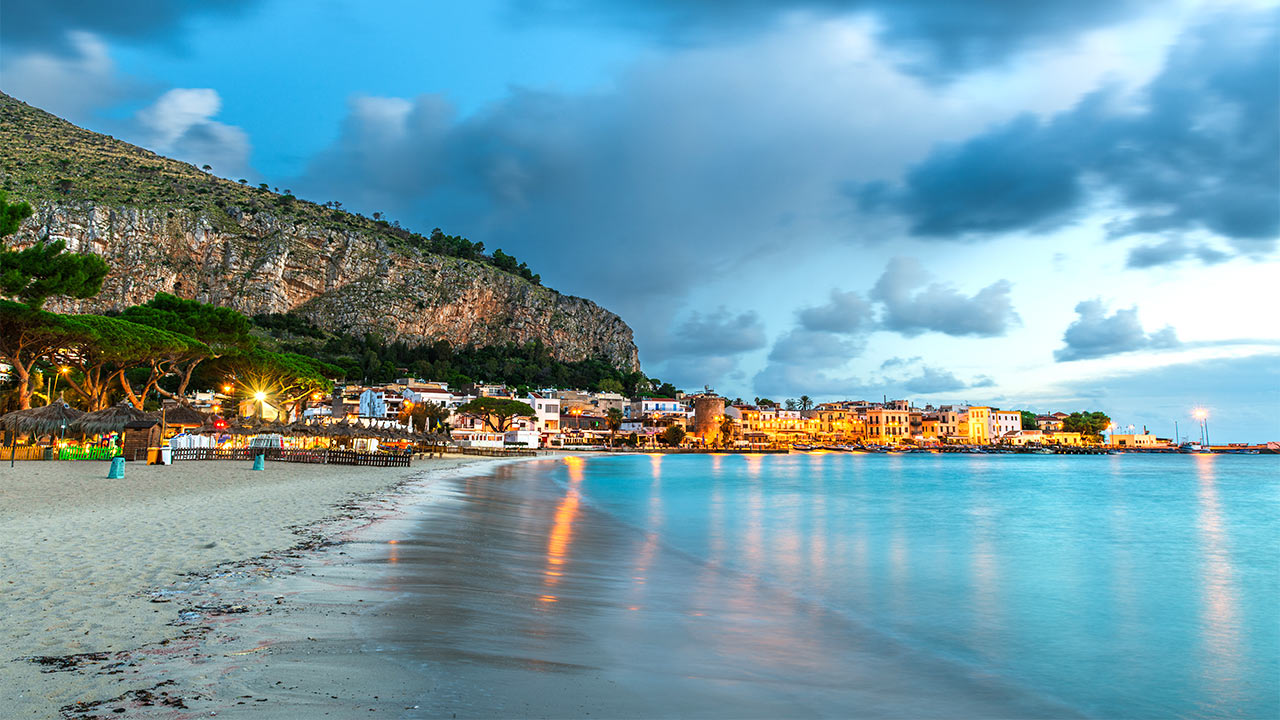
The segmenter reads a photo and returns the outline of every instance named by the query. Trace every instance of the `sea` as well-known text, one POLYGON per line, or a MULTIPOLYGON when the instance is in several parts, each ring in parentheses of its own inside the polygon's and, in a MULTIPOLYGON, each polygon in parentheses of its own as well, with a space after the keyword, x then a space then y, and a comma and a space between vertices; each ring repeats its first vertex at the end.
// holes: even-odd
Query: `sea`
POLYGON ((395 599, 362 623, 367 649, 398 661, 425 716, 448 711, 462 716, 623 717, 959 717, 1280 718, 1280 457, 1128 454, 1099 456, 794 453, 787 455, 629 455, 553 458, 501 465, 472 476, 438 481, 433 498, 379 556, 381 588, 395 599))

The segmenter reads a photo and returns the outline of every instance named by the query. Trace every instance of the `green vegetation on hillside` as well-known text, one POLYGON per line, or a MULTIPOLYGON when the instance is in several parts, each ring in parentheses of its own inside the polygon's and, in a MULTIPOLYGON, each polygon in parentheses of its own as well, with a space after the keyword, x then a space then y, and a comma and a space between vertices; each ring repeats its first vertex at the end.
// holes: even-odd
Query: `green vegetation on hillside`
POLYGON ((253 317, 254 324, 277 342, 282 349, 321 360, 343 369, 348 379, 355 382, 384 383, 409 375, 426 379, 444 381, 455 387, 481 382, 502 383, 512 387, 531 389, 546 387, 589 389, 619 389, 629 395, 647 392, 651 383, 642 372, 620 370, 601 358, 567 362, 555 359, 542 342, 482 347, 456 347, 444 340, 416 346, 402 341, 389 343, 377 336, 327 333, 295 314, 270 314, 253 317))
POLYGON ((341 232, 357 232, 381 238, 388 246, 407 253, 430 253, 481 262, 537 284, 541 279, 523 263, 498 249, 486 256, 483 244, 434 230, 428 237, 408 230, 374 212, 372 218, 343 210, 339 200, 317 204, 295 197, 289 189, 280 190, 265 183, 255 186, 214 176, 212 167, 200 168, 82 128, 0 93, 0 190, 7 191, 12 198, 25 201, 90 202, 101 205, 169 211, 171 218, 182 211, 204 216, 216 225, 230 228, 239 214, 267 213, 280 219, 341 232))

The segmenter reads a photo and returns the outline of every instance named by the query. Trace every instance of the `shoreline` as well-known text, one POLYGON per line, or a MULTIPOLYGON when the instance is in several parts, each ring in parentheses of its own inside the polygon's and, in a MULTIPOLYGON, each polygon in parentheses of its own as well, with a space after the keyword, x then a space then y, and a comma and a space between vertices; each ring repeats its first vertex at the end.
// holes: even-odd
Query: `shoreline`
POLYGON ((192 462, 169 466, 130 465, 124 481, 107 481, 105 463, 28 463, 0 470, 0 576, 4 577, 0 614, 7 618, 0 639, 7 651, 0 661, 0 707, 5 717, 132 717, 183 710, 200 697, 186 694, 179 662, 209 665, 198 649, 209 644, 226 646, 255 619, 285 609, 286 599, 270 590, 328 549, 355 541, 362 532, 404 513, 406 503, 429 503, 432 480, 449 474, 462 476, 483 467, 535 458, 465 457, 421 460, 400 470, 330 466, 270 464, 265 472, 250 472, 248 463, 192 462))

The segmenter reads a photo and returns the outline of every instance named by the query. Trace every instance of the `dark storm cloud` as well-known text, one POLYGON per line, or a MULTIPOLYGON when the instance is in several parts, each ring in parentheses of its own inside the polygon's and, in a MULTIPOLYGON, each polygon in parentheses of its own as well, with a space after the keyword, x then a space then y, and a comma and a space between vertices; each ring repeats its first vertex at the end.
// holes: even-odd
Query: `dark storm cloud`
POLYGON ((1011 282, 1000 280, 984 288, 972 296, 966 296, 953 288, 939 283, 929 284, 929 276, 915 259, 898 257, 891 260, 869 295, 884 306, 880 325, 885 329, 895 331, 909 337, 928 331, 933 331, 955 336, 993 337, 1003 335, 1012 326, 1021 323, 1010 299, 1011 282))
POLYGON ((1204 244, 1190 243, 1180 238, 1172 238, 1163 242, 1132 248, 1128 253, 1126 265, 1131 268, 1140 269, 1176 263, 1189 258, 1196 258, 1207 264, 1214 264, 1228 260, 1231 256, 1204 244))
POLYGON ((127 2, 105 2, 101 0, 7 0, 0 4, 0 40, 8 49, 35 50, 61 54, 76 50, 69 34, 73 31, 82 31, 126 41, 155 40, 167 41, 169 35, 180 28, 189 17, 201 14, 235 14, 255 4, 258 0, 131 0, 127 2))
POLYGON ((718 0, 615 0, 611 2, 587 2, 579 0, 512 0, 519 19, 535 22, 550 19, 573 22, 596 21, 652 35, 670 43, 682 45, 707 43, 773 27, 791 13, 803 12, 821 16, 861 15, 871 18, 880 29, 880 39, 903 56, 904 65, 914 73, 934 79, 945 79, 973 70, 1001 63, 1022 50, 1068 39, 1081 33, 1131 18, 1156 4, 1148 0, 1039 0, 1035 2, 960 3, 949 0, 718 0))
MULTIPOLYGON (((1046 121, 1028 115, 999 126, 964 143, 940 148, 908 172, 901 186, 870 184, 860 187, 857 196, 864 210, 893 209, 907 216, 914 236, 945 239, 1015 230, 1050 229, 1078 219, 1096 199, 1114 202, 1116 218, 1108 228, 1114 237, 1202 229, 1226 238, 1240 253, 1257 254, 1273 251, 1280 228, 1280 51, 1274 12, 1261 15, 1222 17, 1185 34, 1159 74, 1142 93, 1138 108, 1109 90, 1093 93, 1071 110, 1046 121), (1101 188, 1101 193, 1085 192, 1086 183, 1101 188)), ((1150 254, 1138 251, 1136 265, 1152 264, 1150 254)), ((1217 259, 1211 251, 1200 257, 1217 259)))
POLYGON ((729 356, 760 349, 767 345, 764 327, 757 313, 750 311, 732 315, 724 306, 706 315, 694 312, 674 329, 673 335, 678 343, 672 352, 676 354, 699 356, 729 356))
POLYGON ((856 292, 844 292, 832 289, 829 301, 823 305, 804 308, 798 312, 798 322, 804 328, 810 330, 850 334, 859 332, 869 326, 873 319, 872 306, 856 292))
POLYGON ((953 391, 968 388, 969 384, 959 378, 952 372, 939 368, 924 365, 919 375, 908 379, 903 383, 903 387, 911 393, 928 394, 953 391))
POLYGON ((1178 347, 1179 343, 1173 328, 1169 327, 1147 334, 1138 319, 1136 308, 1120 309, 1108 316, 1105 304, 1099 299, 1078 302, 1075 310, 1079 316, 1066 330, 1063 337, 1065 346, 1054 353, 1055 360, 1062 362, 1094 358, 1146 349, 1157 349, 1178 347))

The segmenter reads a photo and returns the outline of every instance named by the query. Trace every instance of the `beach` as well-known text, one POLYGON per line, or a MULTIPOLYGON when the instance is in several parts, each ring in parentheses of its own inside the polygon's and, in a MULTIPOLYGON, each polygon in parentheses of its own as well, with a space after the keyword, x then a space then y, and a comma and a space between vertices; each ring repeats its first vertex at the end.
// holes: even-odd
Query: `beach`
POLYGON ((412 478, 420 480, 484 460, 470 456, 416 461, 410 470, 273 463, 258 473, 239 462, 189 462, 166 467, 129 463, 124 480, 106 480, 106 462, 23 462, 0 466, 0 643, 0 717, 56 717, 62 708, 128 695, 131 716, 142 707, 175 707, 151 677, 166 656, 208 634, 216 623, 250 614, 247 609, 215 597, 209 582, 220 580, 224 587, 263 585, 303 548, 314 547, 335 534, 367 524, 382 498, 412 478), (158 698, 152 705, 140 705, 149 692, 158 698))
POLYGON ((263 473, 232 462, 130 468, 124 484, 105 482, 98 463, 29 463, 3 478, 3 643, 9 655, 0 665, 0 717, 250 718, 770 717, 1163 717, 1191 707, 1201 717, 1274 715, 1274 698, 1261 691, 1276 668, 1274 564, 1261 549, 1274 499, 1269 465, 1254 458, 798 455, 787 456, 558 456, 488 461, 429 460, 403 470, 270 464, 263 473), (1124 684, 1096 683, 1100 676, 1126 677, 1124 684))

